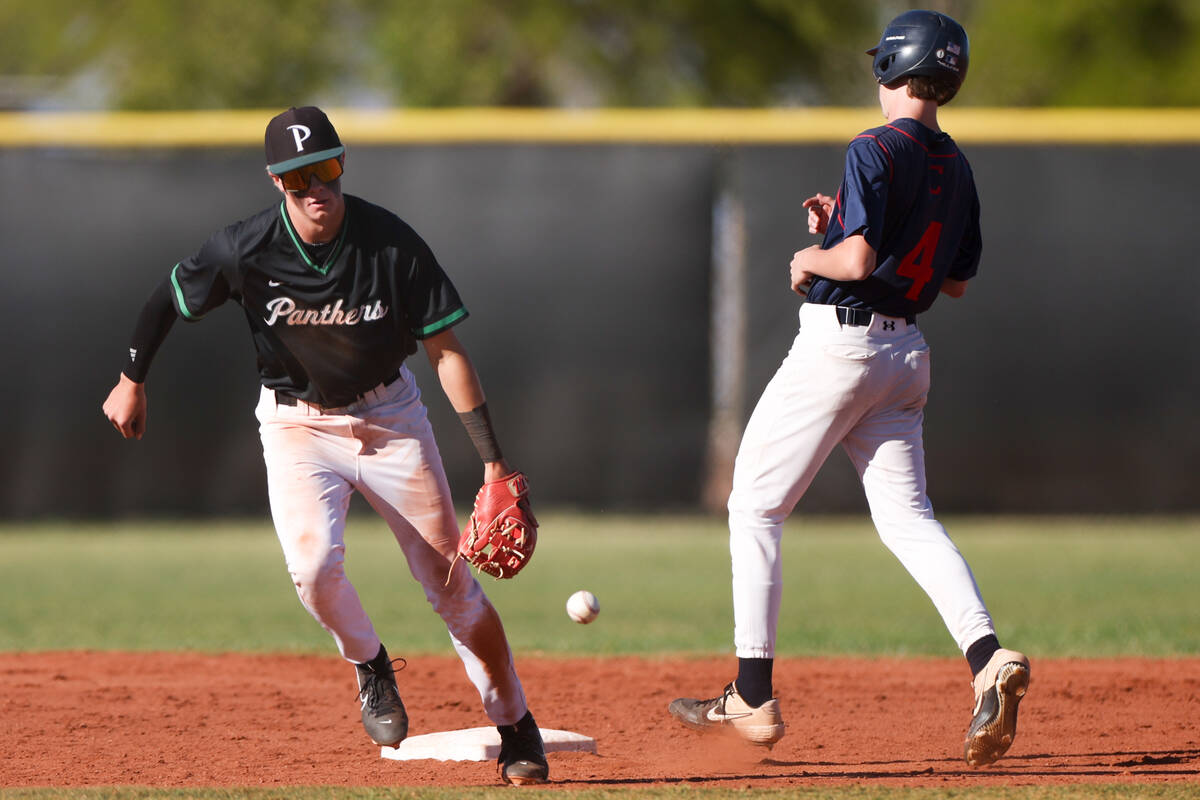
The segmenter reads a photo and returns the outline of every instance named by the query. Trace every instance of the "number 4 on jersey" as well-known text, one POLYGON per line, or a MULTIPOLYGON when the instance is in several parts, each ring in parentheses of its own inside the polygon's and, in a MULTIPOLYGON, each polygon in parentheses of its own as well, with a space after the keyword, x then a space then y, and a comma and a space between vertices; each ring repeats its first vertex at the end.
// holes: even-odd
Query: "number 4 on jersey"
POLYGON ((896 271, 898 275, 912 280, 912 284, 905 296, 910 301, 918 300, 924 287, 935 276, 931 265, 936 251, 943 223, 934 221, 930 223, 917 244, 902 260, 896 271))

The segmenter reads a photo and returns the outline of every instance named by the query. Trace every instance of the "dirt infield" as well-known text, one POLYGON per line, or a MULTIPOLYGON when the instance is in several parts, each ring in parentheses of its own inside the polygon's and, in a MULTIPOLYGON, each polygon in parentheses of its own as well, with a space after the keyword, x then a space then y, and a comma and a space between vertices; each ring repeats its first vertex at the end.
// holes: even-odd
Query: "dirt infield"
MULTIPOLYGON (((776 684, 790 732, 771 752, 683 729, 667 717, 666 704, 677 695, 711 696, 732 673, 734 659, 524 659, 517 660, 532 708, 541 725, 594 735, 600 754, 551 754, 551 781, 562 786, 630 787, 677 783, 734 787, 857 784, 960 787, 997 784, 1194 781, 1200 777, 1200 660, 1034 660, 1031 690, 1021 707, 1019 736, 1006 758, 989 768, 971 769, 962 762, 961 743, 972 701, 965 665, 957 660, 782 659, 776 666, 776 684)), ((0 786, 152 785, 160 787, 322 785, 490 785, 496 782, 494 763, 384 760, 360 729, 353 671, 334 657, 101 653, 0 654, 0 694, 4 724, 0 729, 0 786)), ((456 659, 441 656, 413 658, 399 680, 415 734, 486 725, 479 702, 456 659)))

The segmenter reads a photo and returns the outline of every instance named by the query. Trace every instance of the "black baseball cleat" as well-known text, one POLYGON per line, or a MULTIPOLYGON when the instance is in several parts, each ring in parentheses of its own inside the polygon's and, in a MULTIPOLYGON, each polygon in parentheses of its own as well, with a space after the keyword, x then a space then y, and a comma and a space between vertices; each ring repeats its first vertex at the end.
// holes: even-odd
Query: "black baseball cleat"
POLYGON ((1030 682, 1030 665, 1027 657, 1019 652, 1000 649, 994 654, 985 667, 974 679, 975 705, 972 719, 964 743, 964 758, 971 767, 992 764, 1007 752, 1016 735, 1018 704, 1026 693, 1030 682))
POLYGON ((501 747, 498 759, 498 769, 501 779, 507 783, 520 786, 547 783, 549 770, 540 731, 531 713, 527 711, 524 717, 513 725, 496 726, 501 738, 501 747))
POLYGON ((356 664, 360 700, 362 704, 362 724, 369 737, 377 745, 395 747, 406 738, 408 730, 408 720, 406 712, 398 692, 393 665, 397 660, 401 662, 401 669, 405 665, 403 658, 390 661, 382 643, 377 656, 369 662, 356 664))

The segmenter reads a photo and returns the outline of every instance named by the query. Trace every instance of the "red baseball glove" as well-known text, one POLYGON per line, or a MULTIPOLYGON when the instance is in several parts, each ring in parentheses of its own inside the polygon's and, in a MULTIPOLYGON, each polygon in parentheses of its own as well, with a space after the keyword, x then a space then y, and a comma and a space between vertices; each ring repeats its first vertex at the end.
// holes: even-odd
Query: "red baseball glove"
POLYGON ((528 498, 528 480, 522 472, 516 472, 500 480, 485 483, 478 492, 472 513, 461 535, 457 551, 458 555, 472 564, 480 571, 498 579, 514 577, 529 561, 535 549, 537 538, 537 522, 531 510, 528 498))

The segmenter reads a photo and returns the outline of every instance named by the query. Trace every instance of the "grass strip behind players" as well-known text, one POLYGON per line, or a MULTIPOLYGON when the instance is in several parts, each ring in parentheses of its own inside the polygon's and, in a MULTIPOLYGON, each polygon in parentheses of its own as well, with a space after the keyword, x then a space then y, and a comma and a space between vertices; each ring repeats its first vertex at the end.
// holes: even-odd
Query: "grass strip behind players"
MULTIPOLYGON (((0 651, 64 649, 333 652, 328 637, 299 605, 269 522, 133 521, 107 524, 6 524, 0 531, 0 651)), ((971 564, 1004 640, 1045 657, 1175 656, 1200 654, 1200 605, 1195 602, 1194 565, 1200 562, 1200 520, 1193 518, 1070 518, 949 517, 945 524, 971 564)), ((730 654, 732 623, 727 536, 723 520, 711 517, 583 515, 544 512, 535 561, 514 581, 481 580, 504 617, 515 652, 545 654, 730 654), (592 625, 576 625, 564 613, 569 594, 586 588, 598 596, 602 613, 592 625)), ((932 606, 878 539, 866 518, 796 518, 790 521, 784 539, 785 591, 779 637, 780 655, 900 655, 950 657, 957 654, 932 606)), ((347 568, 385 641, 404 642, 405 653, 449 653, 444 629, 421 596, 389 532, 368 514, 352 515, 347 536, 347 568)))

